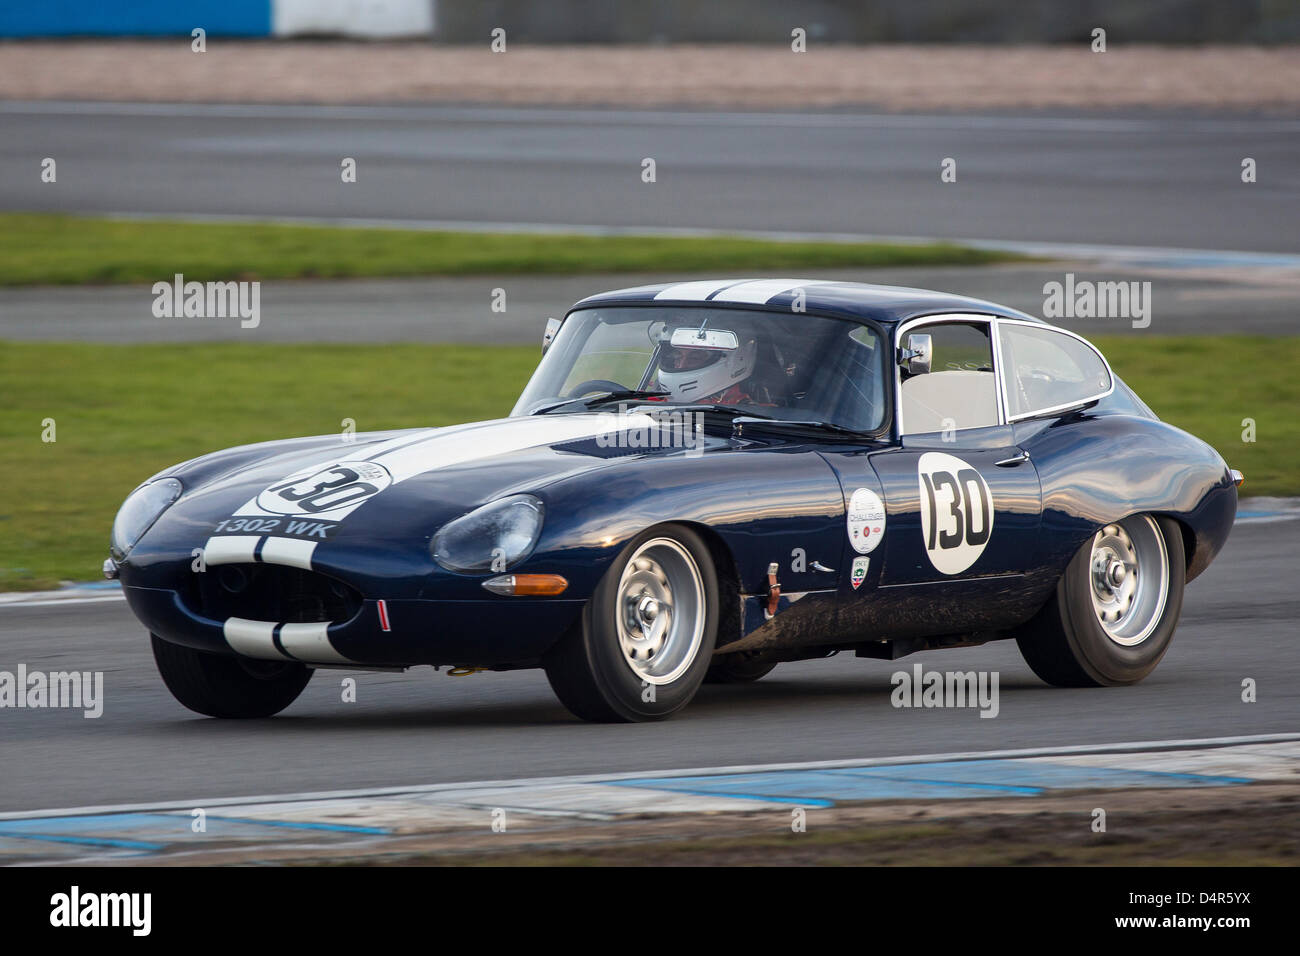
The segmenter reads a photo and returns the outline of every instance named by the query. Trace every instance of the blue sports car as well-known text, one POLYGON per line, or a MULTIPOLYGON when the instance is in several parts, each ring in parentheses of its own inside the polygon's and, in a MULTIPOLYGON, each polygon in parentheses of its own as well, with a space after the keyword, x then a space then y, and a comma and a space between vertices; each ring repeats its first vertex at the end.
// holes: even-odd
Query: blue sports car
POLYGON ((784 662, 849 652, 872 659, 1013 638, 1038 677, 1061 686, 1132 684, 1149 674, 1171 644, 1186 584, 1208 567, 1233 527, 1240 476, 1206 443, 1158 419, 1086 340, 1011 309, 951 294, 823 280, 696 280, 590 296, 546 327, 541 361, 508 418, 448 427, 292 439, 233 448, 170 467, 131 492, 115 519, 105 574, 120 578, 130 607, 149 632, 163 682, 186 708, 216 717, 266 717, 292 703, 318 668, 403 669, 417 665, 496 670, 542 667, 563 705, 588 721, 664 719, 686 705, 703 681, 752 682, 784 662))

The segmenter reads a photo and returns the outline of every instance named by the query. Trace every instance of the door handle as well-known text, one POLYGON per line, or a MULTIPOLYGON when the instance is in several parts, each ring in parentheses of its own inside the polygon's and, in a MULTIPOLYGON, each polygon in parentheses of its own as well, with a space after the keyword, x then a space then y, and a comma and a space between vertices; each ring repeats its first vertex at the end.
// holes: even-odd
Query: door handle
POLYGON ((1002 467, 1010 467, 1018 465, 1030 460, 1030 456, 1028 452, 1022 450, 1017 455, 995 462, 995 466, 1002 467))
POLYGON ((818 561, 814 561, 810 564, 812 568, 817 571, 829 573, 834 573, 834 569, 824 566, 818 561))

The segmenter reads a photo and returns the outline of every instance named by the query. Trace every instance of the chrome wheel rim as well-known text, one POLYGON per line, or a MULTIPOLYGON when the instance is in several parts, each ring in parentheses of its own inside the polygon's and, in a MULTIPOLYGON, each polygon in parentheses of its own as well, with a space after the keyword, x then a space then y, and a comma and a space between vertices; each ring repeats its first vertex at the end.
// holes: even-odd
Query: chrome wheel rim
POLYGON ((684 547, 672 539, 658 538, 646 542, 637 549, 623 570, 618 587, 616 608, 618 637, 625 663, 638 678, 650 684, 663 685, 678 679, 696 660, 704 635, 705 605, 703 581, 696 562, 684 547))
POLYGON ((1170 577, 1167 550, 1158 524, 1149 516, 1139 515, 1102 528, 1094 537, 1090 554, 1089 573, 1093 607, 1099 624, 1112 641, 1123 646, 1136 646, 1147 640, 1159 624, 1165 607, 1170 577))

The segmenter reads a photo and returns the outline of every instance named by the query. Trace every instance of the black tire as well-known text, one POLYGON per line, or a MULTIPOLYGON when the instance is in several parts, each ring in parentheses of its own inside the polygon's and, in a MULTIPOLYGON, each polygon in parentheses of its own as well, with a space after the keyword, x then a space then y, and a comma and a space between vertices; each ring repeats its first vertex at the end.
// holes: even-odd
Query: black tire
POLYGON ((1185 547, 1180 527, 1170 519, 1156 518, 1168 559, 1168 581, 1164 605, 1154 630, 1138 644, 1127 647, 1111 639, 1099 621, 1093 605, 1090 564, 1093 539, 1084 543, 1067 567, 1049 601, 1037 615, 1014 633, 1023 657, 1038 677, 1053 686, 1070 687, 1131 685, 1143 680, 1157 665, 1170 646, 1180 615, 1186 576, 1185 547))
POLYGON ((768 674, 777 666, 777 662, 771 661, 761 652, 746 652, 742 651, 716 656, 707 671, 703 682, 711 684, 734 684, 755 682, 768 674))
POLYGON ((718 623, 718 583, 708 548, 697 533, 681 525, 666 525, 644 531, 625 547, 600 581, 580 620, 546 657, 543 664, 550 685, 564 706, 578 718, 595 722, 629 722, 665 719, 686 705, 696 693, 709 666, 715 642, 718 623), (698 572, 703 594, 703 633, 696 650, 684 672, 669 683, 651 684, 638 675, 626 658, 620 642, 616 617, 617 595, 623 573, 639 547, 658 538, 675 542, 690 555, 698 572))
POLYGON ((175 698, 188 709, 207 716, 222 718, 263 718, 275 715, 297 699, 311 678, 313 671, 301 663, 246 660, 233 656, 208 653, 170 642, 150 634, 154 657, 165 685, 175 698))

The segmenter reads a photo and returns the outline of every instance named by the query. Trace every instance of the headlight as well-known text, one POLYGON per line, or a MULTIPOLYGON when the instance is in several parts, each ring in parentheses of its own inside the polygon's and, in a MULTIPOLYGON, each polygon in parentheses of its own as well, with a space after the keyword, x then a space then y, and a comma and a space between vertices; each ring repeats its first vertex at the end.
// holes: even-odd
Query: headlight
POLYGON ((451 571, 504 571, 530 554, 540 534, 544 513, 543 503, 532 495, 520 494, 493 501, 443 526, 430 543, 433 559, 441 566, 451 571))
POLYGON ((111 550, 114 558, 119 561, 123 560, 133 547, 158 518, 182 493, 183 487, 180 481, 174 478, 164 478, 141 486, 129 495, 119 510, 114 521, 111 537, 111 550))

